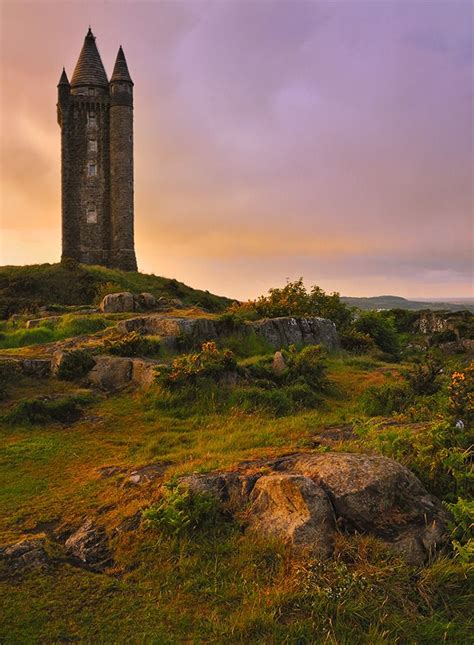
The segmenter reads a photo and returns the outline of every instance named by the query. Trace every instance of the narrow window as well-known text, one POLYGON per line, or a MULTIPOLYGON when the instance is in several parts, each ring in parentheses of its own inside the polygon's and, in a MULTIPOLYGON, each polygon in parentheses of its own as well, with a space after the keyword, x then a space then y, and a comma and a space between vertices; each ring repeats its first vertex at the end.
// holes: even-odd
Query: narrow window
POLYGON ((88 224, 93 224, 97 223, 97 213, 95 207, 90 207, 87 209, 86 220, 88 224))
POLYGON ((91 125, 95 125, 96 123, 96 114, 92 112, 88 113, 88 124, 91 125))
POLYGON ((88 92, 89 96, 95 96, 95 92, 96 93, 94 88, 88 88, 88 92))
POLYGON ((88 175, 89 177, 96 176, 97 174, 97 168, 96 164, 88 164, 88 175))
POLYGON ((97 141, 95 140, 89 140, 89 152, 97 152, 97 141))

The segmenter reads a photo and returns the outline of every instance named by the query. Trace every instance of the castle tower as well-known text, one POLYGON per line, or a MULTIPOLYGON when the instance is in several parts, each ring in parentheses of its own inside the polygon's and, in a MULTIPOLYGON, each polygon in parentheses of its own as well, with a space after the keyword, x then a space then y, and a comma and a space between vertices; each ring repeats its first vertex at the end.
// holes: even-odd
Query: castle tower
POLYGON ((133 86, 122 49, 120 48, 110 85, 90 27, 70 82, 64 70, 58 85, 58 122, 61 128, 62 226, 62 258, 73 258, 82 263, 115 267, 125 270, 136 270, 133 233, 133 110, 132 90, 133 86))

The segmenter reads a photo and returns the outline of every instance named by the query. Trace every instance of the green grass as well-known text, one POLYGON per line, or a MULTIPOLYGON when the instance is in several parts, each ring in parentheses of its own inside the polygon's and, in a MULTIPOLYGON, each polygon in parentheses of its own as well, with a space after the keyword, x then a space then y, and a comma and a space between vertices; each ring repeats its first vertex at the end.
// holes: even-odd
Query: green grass
MULTIPOLYGON (((161 491, 156 483, 137 488, 124 486, 124 473, 103 477, 99 468, 114 465, 127 472, 144 464, 171 461, 166 477, 169 482, 178 474, 230 467, 242 460, 307 449, 327 428, 359 420, 359 428, 366 422, 359 400, 366 388, 398 380, 401 366, 382 363, 366 357, 329 357, 328 376, 331 386, 317 404, 278 417, 273 409, 258 405, 247 411, 241 399, 221 409, 212 401, 212 388, 202 390, 199 402, 167 401, 162 391, 126 392, 89 401, 83 417, 78 422, 61 424, 47 418, 33 424, 26 417, 0 425, 0 543, 14 542, 41 523, 52 522, 59 529, 79 526, 87 515, 97 518, 111 534, 117 567, 112 574, 97 574, 73 567, 60 555, 50 570, 0 580, 1 610, 0 642, 7 644, 46 642, 155 643, 211 642, 367 644, 469 642, 469 584, 472 570, 458 558, 442 557, 425 568, 412 568, 388 553, 380 543, 364 536, 338 537, 334 559, 324 563, 296 556, 285 546, 242 533, 237 523, 219 520, 176 536, 163 529, 161 512, 157 525, 144 526, 131 533, 112 533, 123 519, 159 503, 161 491)), ((73 383, 54 380, 40 382, 22 376, 8 387, 7 398, 0 401, 0 414, 7 415, 21 408, 21 401, 48 396, 55 400, 75 400, 83 394, 73 383)), ((333 447, 339 449, 387 451, 387 435, 372 423, 369 430, 333 447)), ((409 446, 410 424, 392 430, 409 446)), ((239 398, 246 387, 234 389, 229 395, 239 398)), ((173 512, 181 508, 179 499, 173 501, 173 512)), ((259 360, 252 356, 246 359, 248 365, 259 360)))
POLYGON ((115 324, 115 321, 101 315, 92 315, 84 316, 71 314, 67 314, 54 321, 46 319, 40 326, 29 329, 22 328, 17 329, 13 324, 4 324, 3 331, 0 332, 0 349, 6 349, 23 347, 38 344, 53 342, 81 335, 89 335, 105 329, 115 324))
POLYGON ((210 311, 221 311, 231 303, 230 299, 214 295, 206 291, 193 289, 175 280, 136 272, 125 272, 97 266, 79 265, 73 262, 59 264, 49 264, 22 266, 0 266, 0 318, 6 318, 15 313, 26 311, 34 312, 39 306, 91 305, 107 292, 120 291, 130 291, 134 293, 149 292, 158 297, 164 296, 179 299, 188 305, 198 305, 210 311))

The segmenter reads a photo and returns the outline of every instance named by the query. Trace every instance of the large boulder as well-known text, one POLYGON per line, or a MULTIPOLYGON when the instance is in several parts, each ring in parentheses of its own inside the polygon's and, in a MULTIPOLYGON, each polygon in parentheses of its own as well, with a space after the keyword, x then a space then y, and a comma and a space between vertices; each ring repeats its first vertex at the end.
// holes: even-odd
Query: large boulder
POLYGON ((216 497, 230 512, 246 519, 250 528, 265 535, 274 535, 299 547, 312 550, 318 557, 327 557, 332 551, 336 528, 347 532, 372 535, 385 542, 390 549, 399 553, 411 564, 420 565, 448 542, 450 516, 438 499, 428 493, 413 473, 399 463, 381 456, 333 452, 335 453, 299 453, 272 460, 244 463, 235 471, 185 476, 180 481, 194 493, 207 493, 216 497))
POLYGON ((131 312, 135 311, 135 300, 133 294, 129 292, 121 292, 106 295, 101 302, 99 306, 100 311, 104 313, 116 313, 131 312))
POLYGON ((89 373, 87 378, 91 385, 107 392, 112 392, 120 390, 130 384, 132 377, 132 359, 120 357, 102 356, 97 356, 95 359, 95 365, 89 373))
POLYGON ((295 474, 272 474, 259 477, 250 495, 249 526, 259 534, 276 537, 290 542, 296 546, 309 547, 314 555, 324 558, 331 556, 334 547, 335 525, 334 515, 330 501, 323 489, 307 477, 295 474))
POLYGON ((335 350, 340 347, 339 338, 337 333, 335 324, 331 321, 327 319, 318 317, 298 318, 288 317, 277 317, 279 318, 265 319, 248 323, 249 328, 262 337, 273 347, 277 349, 294 344, 295 345, 323 345, 329 350, 335 350))

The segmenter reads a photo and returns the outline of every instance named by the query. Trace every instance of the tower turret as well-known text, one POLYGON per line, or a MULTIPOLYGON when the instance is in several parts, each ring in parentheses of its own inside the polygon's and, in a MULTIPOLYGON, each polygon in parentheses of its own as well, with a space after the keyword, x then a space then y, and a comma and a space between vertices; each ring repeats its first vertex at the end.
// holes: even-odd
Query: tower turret
POLYGON ((83 263, 111 266, 127 270, 136 270, 133 229, 133 85, 122 48, 120 47, 110 85, 97 47, 95 37, 89 27, 70 84, 64 69, 58 85, 58 122, 61 128, 62 216, 63 258, 73 258, 83 263))
POLYGON ((122 47, 120 45, 110 83, 110 163, 111 247, 110 262, 112 266, 128 270, 137 270, 134 246, 133 138, 133 84, 122 47))

